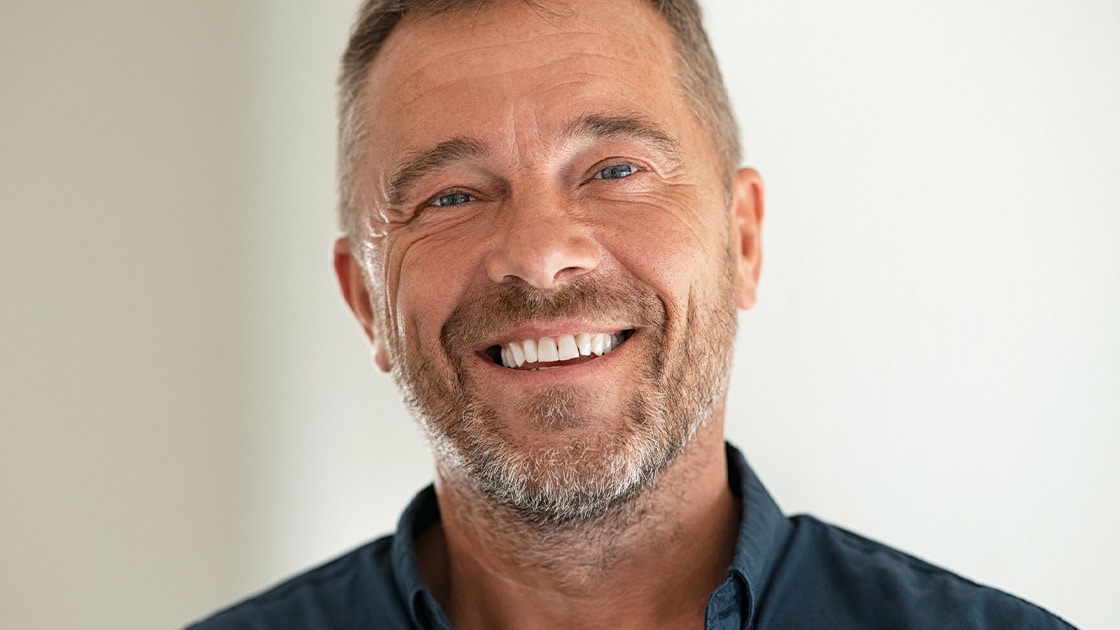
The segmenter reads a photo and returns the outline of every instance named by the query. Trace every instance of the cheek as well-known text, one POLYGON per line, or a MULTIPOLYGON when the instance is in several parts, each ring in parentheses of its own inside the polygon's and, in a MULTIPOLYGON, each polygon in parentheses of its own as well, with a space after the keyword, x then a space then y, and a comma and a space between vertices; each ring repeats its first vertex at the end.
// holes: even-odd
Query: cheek
POLYGON ((403 235, 393 241, 387 253, 387 285, 390 289, 389 304, 394 327, 399 338, 417 338, 423 345, 438 344, 441 327, 466 291, 477 268, 478 252, 465 245, 470 240, 436 235, 417 237, 403 235))
POLYGON ((725 272, 729 248, 725 218, 718 200, 698 201, 694 199, 681 199, 671 204, 655 204, 642 208, 632 208, 616 214, 616 221, 603 231, 605 246, 627 271, 662 294, 670 309, 683 309, 689 296, 714 285, 725 272))

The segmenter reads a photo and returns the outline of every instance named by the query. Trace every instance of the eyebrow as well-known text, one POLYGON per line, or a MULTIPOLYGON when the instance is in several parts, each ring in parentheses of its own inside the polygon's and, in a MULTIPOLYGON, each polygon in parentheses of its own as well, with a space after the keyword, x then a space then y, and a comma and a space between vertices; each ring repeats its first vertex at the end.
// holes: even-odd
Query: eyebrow
MULTIPOLYGON (((390 178, 388 189, 388 199, 391 207, 399 207, 404 205, 414 185, 425 176, 458 161, 489 156, 489 146, 478 140, 463 136, 458 136, 439 143, 430 148, 413 153, 396 169, 390 178)), ((563 135, 569 138, 628 140, 648 145, 662 153, 675 162, 680 162, 680 143, 655 123, 639 116, 623 115, 589 114, 577 118, 567 126, 563 135)))
POLYGON ((649 145, 674 161, 679 161, 681 152, 679 141, 655 123, 640 116, 618 115, 590 114, 578 118, 568 126, 567 133, 568 137, 636 141, 643 144, 649 145))
POLYGON ((457 161, 473 158, 484 157, 489 154, 489 149, 483 142, 460 136, 443 141, 428 149, 414 153, 395 170, 389 181, 388 194, 390 205, 396 207, 403 205, 409 194, 411 187, 424 176, 457 161))

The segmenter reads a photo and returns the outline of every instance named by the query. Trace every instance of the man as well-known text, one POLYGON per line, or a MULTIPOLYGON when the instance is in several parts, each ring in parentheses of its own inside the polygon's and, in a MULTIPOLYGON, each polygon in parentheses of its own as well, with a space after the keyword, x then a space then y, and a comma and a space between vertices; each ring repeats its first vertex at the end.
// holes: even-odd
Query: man
POLYGON ((405 512, 397 532, 213 617, 199 628, 622 628, 1069 627, 1031 605, 808 517, 785 519, 738 452, 723 442, 724 409, 737 312, 753 305, 761 260, 762 186, 757 172, 739 168, 738 133, 693 0, 368 1, 361 12, 342 65, 340 122, 342 221, 346 234, 335 246, 335 268, 346 300, 372 343, 376 365, 393 376, 432 445, 436 480, 405 512))

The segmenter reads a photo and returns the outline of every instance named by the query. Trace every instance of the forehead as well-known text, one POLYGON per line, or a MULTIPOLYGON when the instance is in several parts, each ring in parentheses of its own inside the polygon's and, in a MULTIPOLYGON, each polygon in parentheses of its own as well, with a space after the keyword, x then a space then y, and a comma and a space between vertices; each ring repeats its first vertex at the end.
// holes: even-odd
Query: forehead
POLYGON ((507 127, 522 126, 529 119, 535 127, 547 126, 553 118, 558 125, 576 115, 615 109, 662 120, 681 106, 676 53, 672 31, 655 9, 643 0, 574 0, 539 2, 537 7, 519 0, 499 0, 476 9, 460 9, 438 14, 408 13, 394 29, 369 69, 362 115, 376 146, 406 142, 405 135, 456 135, 484 123, 495 123, 504 117, 507 127))

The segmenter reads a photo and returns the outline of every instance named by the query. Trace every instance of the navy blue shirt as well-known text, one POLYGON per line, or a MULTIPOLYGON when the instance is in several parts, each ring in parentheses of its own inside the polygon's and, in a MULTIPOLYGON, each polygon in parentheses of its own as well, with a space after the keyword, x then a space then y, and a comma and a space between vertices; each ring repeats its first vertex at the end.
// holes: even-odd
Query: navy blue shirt
MULTIPOLYGON (((979 585, 903 553, 808 516, 785 517, 737 449, 727 445, 729 480, 732 491, 743 500, 743 513, 734 558, 724 582, 711 594, 706 611, 706 629, 820 628, 984 628, 1013 629, 1073 627, 1044 610, 1008 594, 979 585)), ((194 630, 252 629, 256 630, 444 628, 452 627, 420 576, 413 543, 416 535, 440 519, 434 490, 429 486, 415 498, 400 519, 397 534, 379 539, 192 626, 194 630)))

